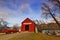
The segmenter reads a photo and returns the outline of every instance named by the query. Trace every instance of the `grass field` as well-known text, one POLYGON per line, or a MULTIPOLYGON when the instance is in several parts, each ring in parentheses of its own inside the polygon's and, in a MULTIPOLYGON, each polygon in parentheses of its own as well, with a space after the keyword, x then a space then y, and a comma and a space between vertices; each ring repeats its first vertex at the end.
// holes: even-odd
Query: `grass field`
POLYGON ((0 40, 60 40, 60 37, 55 36, 53 35, 49 36, 45 34, 39 33, 35 34, 37 33, 24 32, 20 32, 22 33, 15 33, 11 34, 3 35, 0 36, 0 40))
POLYGON ((54 36, 55 35, 51 36, 53 35, 49 36, 45 34, 37 33, 39 34, 33 33, 21 33, 23 34, 19 34, 18 36, 11 39, 9 40, 60 40, 60 37, 54 36))

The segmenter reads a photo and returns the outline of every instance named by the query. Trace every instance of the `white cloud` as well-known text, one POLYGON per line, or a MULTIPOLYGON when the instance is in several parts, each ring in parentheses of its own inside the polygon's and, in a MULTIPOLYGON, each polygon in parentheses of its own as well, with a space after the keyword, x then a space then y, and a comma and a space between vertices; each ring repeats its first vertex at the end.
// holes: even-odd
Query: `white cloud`
POLYGON ((23 18, 17 17, 13 18, 9 18, 4 21, 7 21, 9 23, 8 26, 12 26, 16 24, 19 24, 17 25, 21 26, 21 22, 23 21, 23 18))
POLYGON ((16 12, 16 11, 10 9, 5 7, 0 7, 0 12, 1 16, 0 17, 5 18, 5 17, 8 18, 12 16, 15 16, 16 12))
POLYGON ((12 10, 6 7, 0 7, 0 18, 2 18, 6 20, 8 22, 13 23, 11 24, 21 23, 22 20, 19 19, 24 18, 25 18, 25 16, 21 16, 23 15, 23 11, 25 11, 27 8, 27 11, 30 11, 28 12, 29 14, 34 12, 32 10, 29 5, 30 4, 23 4, 19 7, 21 8, 17 8, 19 9, 15 11, 16 10, 12 10), (19 14, 21 18, 16 17, 19 16, 19 14), (21 13, 22 15, 20 15, 21 13))
POLYGON ((29 4, 27 3, 23 4, 22 3, 18 9, 19 12, 23 13, 25 11, 26 12, 27 10, 28 14, 34 13, 29 4))
MULTIPOLYGON (((1 16, 0 17, 5 18, 6 21, 10 23, 12 24, 10 25, 19 24, 21 25, 22 20, 23 20, 28 17, 32 18, 32 16, 34 20, 35 17, 35 15, 37 19, 39 16, 36 16, 39 15, 34 13, 36 12, 33 11, 28 3, 24 3, 23 5, 22 3, 16 11, 8 8, 6 6, 4 7, 0 7, 0 12, 1 16), (26 9, 29 15, 27 17, 27 13, 26 15, 23 15, 23 11, 26 11, 26 9), (17 17, 18 16, 20 17, 17 17)), ((14 5, 13 3, 12 5, 14 5)))
MULTIPOLYGON (((55 23, 54 19, 52 18, 51 18, 47 20, 48 23, 53 22, 55 23)), ((55 17, 57 21, 59 21, 60 23, 60 18, 59 17, 55 17)))

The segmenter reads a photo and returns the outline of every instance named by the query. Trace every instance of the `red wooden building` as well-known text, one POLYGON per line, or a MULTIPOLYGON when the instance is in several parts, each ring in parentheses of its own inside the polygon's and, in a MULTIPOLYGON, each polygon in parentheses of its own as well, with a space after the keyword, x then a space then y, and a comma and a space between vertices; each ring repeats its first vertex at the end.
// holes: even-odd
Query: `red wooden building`
POLYGON ((22 22, 21 29, 21 31, 25 31, 34 32, 35 30, 35 24, 31 19, 27 18, 22 22))

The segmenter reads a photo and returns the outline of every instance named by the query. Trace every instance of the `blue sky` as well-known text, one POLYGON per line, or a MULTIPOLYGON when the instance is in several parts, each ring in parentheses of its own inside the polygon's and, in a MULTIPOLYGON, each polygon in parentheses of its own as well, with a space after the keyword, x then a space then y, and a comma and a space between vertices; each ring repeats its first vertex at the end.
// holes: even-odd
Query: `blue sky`
POLYGON ((44 0, 0 0, 0 18, 2 18, 8 22, 9 24, 7 25, 11 26, 15 24, 17 24, 21 25, 21 23, 24 19, 29 18, 32 20, 36 20, 36 19, 40 20, 44 20, 41 16, 42 13, 41 8, 42 3, 46 1, 44 0))

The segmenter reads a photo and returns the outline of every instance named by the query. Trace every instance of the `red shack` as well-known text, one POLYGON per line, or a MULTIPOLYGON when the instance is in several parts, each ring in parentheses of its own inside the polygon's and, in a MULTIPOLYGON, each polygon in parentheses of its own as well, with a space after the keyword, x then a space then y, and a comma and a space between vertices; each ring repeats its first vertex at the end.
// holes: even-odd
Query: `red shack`
POLYGON ((31 19, 27 18, 22 22, 21 31, 25 31, 34 32, 35 30, 35 24, 31 19))

